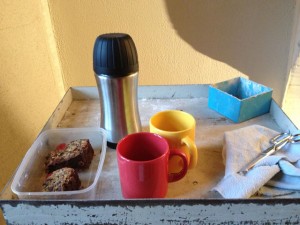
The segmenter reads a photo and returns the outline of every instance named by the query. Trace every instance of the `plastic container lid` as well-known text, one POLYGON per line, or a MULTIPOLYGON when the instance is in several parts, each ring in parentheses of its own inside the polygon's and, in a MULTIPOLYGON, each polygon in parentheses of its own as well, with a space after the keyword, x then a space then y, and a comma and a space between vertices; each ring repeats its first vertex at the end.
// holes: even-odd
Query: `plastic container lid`
POLYGON ((110 33, 98 36, 96 40, 94 45, 93 58, 93 64, 94 72, 99 75, 103 74, 114 77, 120 77, 125 76, 129 74, 138 72, 139 67, 138 62, 138 57, 136 48, 134 43, 132 39, 128 34, 120 33, 110 33))

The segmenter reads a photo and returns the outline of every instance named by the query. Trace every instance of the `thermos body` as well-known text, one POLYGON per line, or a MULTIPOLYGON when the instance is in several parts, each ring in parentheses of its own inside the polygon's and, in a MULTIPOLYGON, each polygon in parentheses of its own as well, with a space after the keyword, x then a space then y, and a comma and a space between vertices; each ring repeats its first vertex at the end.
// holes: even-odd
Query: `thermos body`
POLYGON ((141 130, 141 124, 140 120, 138 107, 137 102, 137 93, 138 77, 138 73, 134 73, 129 75, 121 77, 114 77, 108 76, 104 74, 95 74, 95 76, 98 88, 100 101, 100 123, 101 127, 107 131, 107 140, 112 143, 107 144, 115 145, 125 136, 128 134, 137 132, 141 130))
POLYGON ((117 143, 124 137, 129 134, 141 131, 141 125, 138 108, 137 94, 138 82, 138 71, 139 67, 137 51, 134 43, 130 35, 121 33, 111 33, 98 36, 94 44, 93 61, 93 66, 99 93, 100 103, 100 127, 104 128, 107 132, 107 145, 112 148, 116 148, 117 143))

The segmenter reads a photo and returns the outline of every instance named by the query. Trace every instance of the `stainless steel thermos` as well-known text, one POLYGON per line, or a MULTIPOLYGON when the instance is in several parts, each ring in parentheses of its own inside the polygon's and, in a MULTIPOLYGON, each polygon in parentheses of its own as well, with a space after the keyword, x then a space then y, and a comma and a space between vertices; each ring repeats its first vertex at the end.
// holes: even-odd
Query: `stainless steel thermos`
POLYGON ((137 100, 138 72, 139 67, 137 51, 134 43, 132 39, 128 34, 118 33, 111 33, 98 36, 94 44, 93 59, 93 66, 99 93, 100 103, 100 127, 104 128, 107 132, 107 145, 112 148, 115 148, 120 139, 121 139, 128 134, 141 131, 141 125, 137 100))

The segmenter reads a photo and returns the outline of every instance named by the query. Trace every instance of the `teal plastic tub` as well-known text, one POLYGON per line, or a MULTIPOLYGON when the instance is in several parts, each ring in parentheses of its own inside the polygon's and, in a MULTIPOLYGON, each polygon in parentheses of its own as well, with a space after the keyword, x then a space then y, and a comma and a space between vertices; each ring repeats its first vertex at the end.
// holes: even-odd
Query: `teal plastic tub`
POLYGON ((238 77, 233 79, 210 85, 209 88, 209 93, 208 106, 212 109, 231 120, 235 122, 239 123, 264 114, 269 112, 272 99, 272 89, 263 85, 257 83, 242 77, 238 77))

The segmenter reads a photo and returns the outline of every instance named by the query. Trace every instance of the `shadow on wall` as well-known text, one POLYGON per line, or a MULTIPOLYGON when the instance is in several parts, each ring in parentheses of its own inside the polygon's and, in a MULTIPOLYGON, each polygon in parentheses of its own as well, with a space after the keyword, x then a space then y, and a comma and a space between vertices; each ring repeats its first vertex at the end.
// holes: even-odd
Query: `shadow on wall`
POLYGON ((286 76, 290 41, 289 36, 292 15, 286 15, 292 10, 294 1, 265 1, 257 0, 253 1, 241 0, 229 0, 225 1, 215 0, 192 0, 188 1, 176 0, 165 0, 166 9, 174 28, 180 37, 190 45, 197 51, 209 57, 227 64, 247 75, 253 80, 262 84, 269 85, 273 88, 281 88, 275 83, 269 83, 270 78, 278 79, 282 86, 286 76))

